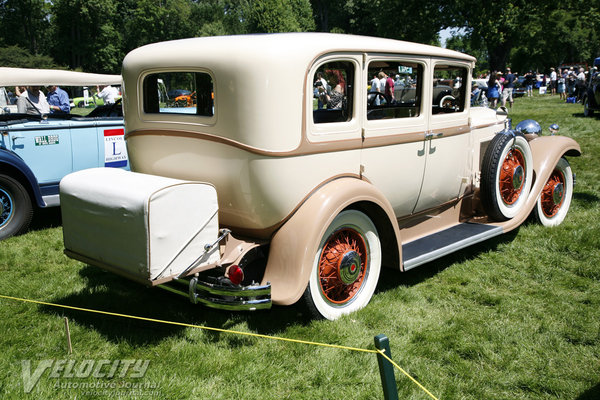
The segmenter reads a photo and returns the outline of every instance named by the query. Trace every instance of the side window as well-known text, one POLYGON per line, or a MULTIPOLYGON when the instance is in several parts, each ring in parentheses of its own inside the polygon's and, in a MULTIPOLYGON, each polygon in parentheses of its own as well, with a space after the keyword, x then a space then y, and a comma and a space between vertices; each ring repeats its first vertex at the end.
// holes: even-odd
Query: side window
POLYGON ((214 115, 214 93, 212 77, 208 73, 196 72, 163 72, 148 75, 144 78, 143 87, 143 92, 144 112, 148 113, 173 114, 191 114, 210 117, 214 115))
POLYGON ((336 61, 334 62, 329 62, 319 66, 313 77, 313 117, 314 123, 326 123, 343 122, 351 120, 354 100, 354 90, 353 86, 355 71, 355 64, 349 61, 336 61))
POLYGON ((433 95, 432 114, 463 112, 465 107, 466 96, 467 68, 448 65, 437 65, 434 70, 433 83, 433 95))
POLYGON ((367 99, 367 119, 372 120, 381 119, 404 118, 417 117, 421 114, 422 91, 421 83, 422 83, 423 66, 417 63, 393 61, 380 61, 376 60, 370 62, 368 66, 367 99))

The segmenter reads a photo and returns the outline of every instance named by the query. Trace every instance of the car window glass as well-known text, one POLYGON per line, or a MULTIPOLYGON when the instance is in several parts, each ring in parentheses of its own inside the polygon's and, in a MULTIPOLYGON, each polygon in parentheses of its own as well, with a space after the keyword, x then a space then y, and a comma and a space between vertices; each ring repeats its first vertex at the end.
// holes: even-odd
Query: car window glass
POLYGON ((354 82, 355 68, 354 63, 347 61, 336 61, 326 63, 319 66, 313 77, 313 119, 315 123, 329 123, 349 121, 352 117, 354 94, 354 82))
POLYGON ((368 64, 368 82, 366 82, 367 98, 367 116, 368 120, 399 118, 419 117, 421 111, 422 91, 421 87, 423 70, 423 66, 416 63, 385 60, 374 60, 368 64))
POLYGON ((465 93, 465 84, 467 81, 467 68, 448 65, 437 65, 434 70, 433 82, 432 111, 433 114, 446 113, 454 113, 464 111, 466 98, 465 93))
POLYGON ((210 117, 214 115, 214 96, 213 79, 208 73, 198 72, 163 72, 148 75, 144 78, 143 93, 144 110, 146 113, 191 114, 210 117))

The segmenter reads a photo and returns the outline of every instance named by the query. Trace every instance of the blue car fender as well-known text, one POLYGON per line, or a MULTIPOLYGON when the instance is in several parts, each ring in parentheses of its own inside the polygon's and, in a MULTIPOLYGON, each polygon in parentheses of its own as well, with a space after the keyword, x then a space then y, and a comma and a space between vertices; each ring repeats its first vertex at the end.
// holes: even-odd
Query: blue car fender
POLYGON ((45 207, 45 204, 43 200, 37 179, 31 170, 23 160, 16 154, 4 148, 0 148, 0 172, 5 172, 6 174, 11 175, 15 178, 21 180, 23 184, 27 183, 33 194, 36 202, 39 207, 45 207))

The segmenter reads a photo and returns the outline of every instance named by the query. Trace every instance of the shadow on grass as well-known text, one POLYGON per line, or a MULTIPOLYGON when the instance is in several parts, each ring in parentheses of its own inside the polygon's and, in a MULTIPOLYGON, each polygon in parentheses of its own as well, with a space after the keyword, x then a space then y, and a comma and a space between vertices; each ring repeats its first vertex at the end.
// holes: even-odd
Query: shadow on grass
MULTIPOLYGON (((395 288, 401 285, 409 286, 413 286, 431 278, 448 267, 458 262, 462 262, 476 258, 479 254, 494 250, 501 244, 513 241, 517 235, 519 228, 515 230, 458 251, 405 272, 399 272, 397 269, 387 268, 382 269, 382 274, 379 279, 376 293, 384 292, 395 288)), ((523 225, 531 223, 528 218, 523 225)))
POLYGON ((34 231, 57 227, 62 224, 60 207, 51 207, 47 208, 36 208, 28 231, 34 231))
POLYGON ((600 399, 600 382, 593 387, 587 390, 575 399, 578 400, 596 400, 600 399))
MULTIPOLYGON (((88 285, 81 291, 64 297, 53 299, 53 303, 140 317, 222 329, 236 330, 235 326, 244 322, 252 332, 265 335, 277 335, 285 331, 289 325, 307 324, 311 321, 298 305, 283 307, 274 306, 271 310, 252 312, 231 312, 211 309, 193 304, 186 298, 158 288, 150 288, 92 266, 86 266, 79 271, 88 285)), ((186 327, 161 323, 48 306, 42 306, 41 312, 68 317, 72 321, 96 331, 113 343, 126 341, 133 346, 142 346, 158 343, 167 338, 182 335, 186 327)), ((209 334, 203 339, 213 342, 217 342, 226 337, 231 347, 244 346, 251 342, 221 332, 206 330, 209 334)))
MULTIPOLYGON (((313 322, 304 307, 298 304, 284 307, 275 306, 271 309, 254 312, 230 312, 211 309, 190 303, 188 299, 158 288, 150 288, 92 266, 85 266, 79 272, 86 284, 82 291, 63 297, 53 299, 53 303, 154 319, 178 322, 221 329, 234 329, 239 324, 245 324, 252 332, 265 335, 280 335, 291 326, 307 325, 313 322)), ((63 316, 101 334, 109 341, 116 343, 125 341, 134 346, 142 346, 158 343, 166 338, 179 336, 184 334, 185 327, 160 323, 47 306, 42 306, 42 312, 63 316)), ((378 284, 377 293, 390 290, 400 285, 416 285, 432 277, 455 263, 475 258, 481 253, 496 249, 501 244, 514 240, 518 230, 508 233, 449 255, 404 273, 392 269, 384 268, 378 284)), ((210 331, 203 340, 214 341, 226 340, 231 347, 246 346, 253 343, 241 337, 235 337, 226 333, 210 331)))
POLYGON ((582 208, 587 209, 595 208, 599 205, 596 203, 600 202, 600 198, 594 194, 588 193, 578 192, 573 193, 573 198, 581 204, 579 204, 582 208))

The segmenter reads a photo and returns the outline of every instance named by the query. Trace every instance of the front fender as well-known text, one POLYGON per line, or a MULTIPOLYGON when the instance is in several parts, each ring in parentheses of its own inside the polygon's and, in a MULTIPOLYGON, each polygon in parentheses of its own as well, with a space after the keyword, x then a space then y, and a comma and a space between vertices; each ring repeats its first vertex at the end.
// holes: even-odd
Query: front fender
POLYGON ((5 170, 7 174, 11 175, 12 177, 20 180, 24 184, 28 184, 29 187, 35 198, 36 202, 39 207, 44 207, 45 205, 41 193, 37 179, 26 163, 16 154, 4 148, 0 148, 0 170, 5 170))
POLYGON ((501 223, 494 224, 502 227, 505 233, 519 226, 531 213, 544 186, 560 158, 564 156, 577 156, 581 155, 581 150, 579 144, 571 138, 562 136, 540 136, 530 141, 529 144, 531 149, 533 161, 533 168, 535 175, 535 180, 526 203, 520 213, 511 219, 501 223))
POLYGON ((379 235, 383 230, 378 226, 392 227, 385 232, 391 236, 390 231, 393 231, 393 247, 398 253, 399 261, 401 248, 400 235, 393 209, 383 194, 371 184, 358 178, 342 177, 331 181, 322 186, 300 205, 294 214, 275 234, 272 239, 263 284, 270 282, 272 286, 272 299, 274 304, 287 305, 295 303, 302 295, 306 288, 320 242, 327 228, 338 213, 347 208, 357 207, 367 214, 378 227, 379 235))

